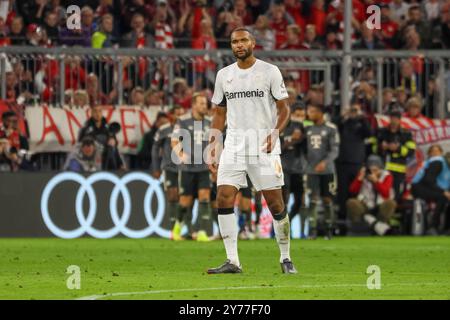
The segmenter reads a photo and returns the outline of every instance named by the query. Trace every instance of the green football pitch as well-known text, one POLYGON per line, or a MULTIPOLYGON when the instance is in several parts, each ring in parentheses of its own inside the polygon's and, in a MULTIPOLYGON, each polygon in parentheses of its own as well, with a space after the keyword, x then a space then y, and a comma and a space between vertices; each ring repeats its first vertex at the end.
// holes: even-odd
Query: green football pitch
POLYGON ((239 241, 239 251, 244 273, 229 275, 207 275, 205 269, 221 264, 225 258, 221 240, 208 243, 187 242, 173 242, 161 239, 145 239, 139 240, 118 238, 107 240, 100 240, 87 238, 71 240, 53 239, 0 239, 0 299, 232 299, 244 300, 249 299, 450 299, 450 237, 421 237, 349 238, 335 238, 330 241, 319 239, 315 241, 293 240, 291 244, 292 257, 299 271, 298 275, 282 275, 278 260, 278 249, 275 240, 239 241), (369 266, 378 266, 381 283, 380 289, 369 289, 366 283, 373 284, 377 274, 367 273, 369 266), (67 284, 76 284, 77 271, 71 274, 66 271, 71 264, 79 267, 80 289, 68 289, 67 284))

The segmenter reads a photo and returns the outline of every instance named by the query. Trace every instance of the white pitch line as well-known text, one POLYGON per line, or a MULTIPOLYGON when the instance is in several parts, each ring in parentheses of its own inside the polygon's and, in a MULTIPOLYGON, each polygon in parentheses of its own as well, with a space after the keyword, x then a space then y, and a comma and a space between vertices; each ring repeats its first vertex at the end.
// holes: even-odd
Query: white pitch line
MULTIPOLYGON (((178 289, 160 290, 141 291, 133 292, 123 292, 111 293, 100 295, 94 295, 77 298, 76 300, 97 300, 109 297, 123 296, 140 295, 153 294, 168 293, 191 292, 207 291, 228 290, 236 290, 259 289, 291 288, 296 289, 316 288, 347 287, 366 287, 368 284, 332 284, 330 285, 311 285, 289 286, 252 286, 230 287, 201 288, 178 289)), ((399 283, 397 284, 381 284, 382 287, 407 286, 426 286, 430 285, 433 286, 438 283, 399 283)))

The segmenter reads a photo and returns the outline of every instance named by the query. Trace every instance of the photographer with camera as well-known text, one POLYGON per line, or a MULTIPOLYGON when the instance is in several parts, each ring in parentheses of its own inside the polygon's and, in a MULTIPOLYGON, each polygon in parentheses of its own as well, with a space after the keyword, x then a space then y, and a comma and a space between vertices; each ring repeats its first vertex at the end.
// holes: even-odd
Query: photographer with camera
POLYGON ((5 150, 9 156, 17 160, 13 162, 17 165, 17 169, 29 169, 31 166, 31 154, 32 153, 28 152, 29 146, 28 141, 26 137, 22 135, 19 129, 19 119, 15 112, 9 111, 2 113, 2 125, 0 128, 0 138, 8 139, 8 148, 5 150))
MULTIPOLYGON (((359 171, 364 164, 367 157, 366 152, 366 145, 365 140, 371 136, 371 130, 370 123, 364 115, 358 102, 354 102, 336 122, 341 140, 346 142, 340 144, 339 155, 336 162, 337 168, 337 177, 339 186, 348 186, 356 177, 359 171)), ((346 211, 346 202, 350 196, 348 188, 341 188, 337 195, 337 200, 339 207, 339 218, 345 220, 347 216, 346 211)))
POLYGON ((119 124, 115 122, 108 124, 102 112, 102 107, 98 105, 91 106, 91 117, 86 122, 84 126, 80 131, 78 141, 82 142, 83 138, 91 136, 98 145, 99 151, 102 156, 102 170, 125 170, 126 168, 124 160, 120 154, 117 146, 118 146, 116 135, 121 129, 119 124))
POLYGON ((3 137, 0 137, 0 172, 14 172, 18 170, 19 164, 19 159, 17 155, 17 153, 11 153, 11 148, 9 142, 9 140, 3 137))
POLYGON ((20 133, 19 126, 19 119, 15 112, 10 111, 2 113, 2 124, 0 127, 0 135, 8 139, 10 144, 10 147, 14 147, 18 150, 28 150, 29 146, 27 138, 20 133))
POLYGON ((389 220, 395 212, 396 207, 396 203, 394 199, 393 184, 393 177, 391 173, 384 169, 382 158, 376 155, 370 155, 367 161, 367 165, 361 169, 356 179, 351 183, 349 192, 357 196, 348 200, 346 204, 348 213, 351 218, 353 224, 360 223, 363 217, 365 222, 369 224, 378 235, 384 235, 390 232, 389 220))

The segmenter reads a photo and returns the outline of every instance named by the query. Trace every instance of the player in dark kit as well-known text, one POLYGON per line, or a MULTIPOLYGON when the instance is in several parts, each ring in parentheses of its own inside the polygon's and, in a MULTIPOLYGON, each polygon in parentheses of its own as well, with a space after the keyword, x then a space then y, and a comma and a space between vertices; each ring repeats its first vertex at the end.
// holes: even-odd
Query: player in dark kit
POLYGON ((331 239, 335 217, 333 205, 333 198, 336 192, 336 181, 334 161, 338 157, 339 151, 339 134, 335 125, 325 120, 323 106, 310 104, 307 107, 308 120, 313 121, 311 125, 305 127, 306 149, 306 157, 307 161, 306 172, 306 179, 307 191, 310 195, 309 220, 310 218, 310 238, 314 240, 317 236, 317 203, 321 199, 324 207, 326 230, 326 239, 331 239))
POLYGON ((171 139, 174 125, 178 118, 184 114, 184 110, 181 106, 173 107, 172 114, 172 122, 162 125, 156 132, 154 136, 154 142, 152 146, 152 163, 152 175, 158 180, 163 172, 164 178, 164 188, 167 198, 167 211, 170 217, 172 236, 172 240, 179 240, 180 235, 178 231, 179 227, 178 215, 179 209, 178 204, 179 200, 178 189, 178 167, 172 160, 171 153, 172 155, 171 139))
MULTIPOLYGON (((208 104, 207 97, 200 93, 195 93, 192 98, 192 111, 189 113, 180 117, 175 126, 172 136, 172 143, 173 155, 179 164, 179 172, 178 181, 180 197, 179 204, 179 215, 178 220, 187 225, 188 231, 192 238, 198 241, 210 241, 206 232, 212 223, 211 218, 210 196, 211 184, 208 167, 203 158, 203 153, 208 143, 208 133, 211 123, 210 119, 206 116, 208 111, 208 104), (197 195, 199 203, 198 208, 197 226, 192 226, 192 207, 195 194, 197 195)), ((177 229, 174 235, 179 233, 177 229)), ((179 230, 181 233, 181 225, 179 230)))
POLYGON ((272 214, 275 234, 280 250, 280 263, 283 273, 297 273, 290 257, 290 224, 285 207, 281 188, 284 184, 280 155, 281 151, 278 134, 287 126, 289 118, 288 94, 280 71, 276 66, 254 58, 255 38, 246 28, 237 28, 231 34, 231 47, 237 62, 218 71, 212 102, 217 106, 211 128, 223 131, 227 122, 227 135, 223 152, 216 155, 218 139, 214 134, 210 136, 211 150, 209 157, 210 170, 217 173, 218 192, 217 197, 219 227, 227 255, 227 260, 220 267, 208 269, 208 274, 233 273, 241 273, 242 269, 239 260, 237 248, 238 229, 234 207, 236 196, 240 189, 247 187, 247 174, 255 189, 262 192, 272 214), (262 137, 259 141, 255 136, 262 137))
POLYGON ((281 157, 285 179, 285 184, 283 188, 284 201, 287 205, 291 193, 293 194, 294 202, 289 213, 290 221, 298 214, 300 214, 302 231, 302 235, 304 234, 304 230, 306 214, 301 210, 304 203, 304 188, 303 175, 306 163, 305 156, 306 142, 304 138, 304 128, 303 123, 304 117, 302 117, 305 108, 303 104, 297 103, 291 106, 291 119, 282 136, 282 152, 281 157))

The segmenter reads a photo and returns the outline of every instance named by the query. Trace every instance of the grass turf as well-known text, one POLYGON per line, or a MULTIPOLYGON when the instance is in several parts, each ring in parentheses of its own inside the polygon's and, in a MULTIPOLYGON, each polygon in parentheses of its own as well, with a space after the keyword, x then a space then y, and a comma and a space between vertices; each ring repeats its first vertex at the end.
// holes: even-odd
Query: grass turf
POLYGON ((0 299, 73 299, 90 296, 99 299, 327 299, 450 299, 450 237, 426 237, 420 238, 387 237, 383 238, 336 238, 330 241, 320 240, 315 241, 293 240, 291 244, 292 257, 299 271, 299 275, 284 275, 280 273, 278 248, 274 240, 239 241, 239 251, 244 273, 236 275, 206 275, 207 267, 217 266, 224 261, 224 250, 221 240, 208 243, 186 242, 173 242, 161 239, 145 239, 139 240, 118 238, 107 240, 85 238, 72 240, 52 239, 0 239, 0 299), (81 290, 69 290, 66 286, 67 275, 66 270, 69 265, 78 265, 81 270, 81 290), (380 290, 369 290, 366 285, 368 276, 366 272, 369 265, 379 265, 382 285, 380 290))

